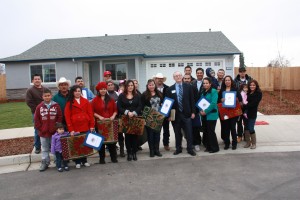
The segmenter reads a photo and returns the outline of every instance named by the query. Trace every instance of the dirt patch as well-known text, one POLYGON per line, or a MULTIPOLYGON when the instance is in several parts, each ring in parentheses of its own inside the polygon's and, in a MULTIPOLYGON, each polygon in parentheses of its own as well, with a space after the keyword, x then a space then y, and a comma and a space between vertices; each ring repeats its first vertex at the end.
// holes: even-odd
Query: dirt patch
POLYGON ((26 154, 31 153, 33 149, 34 138, 32 137, 23 137, 25 138, 20 138, 10 139, 0 140, 0 157, 13 155, 26 154))
POLYGON ((262 100, 260 103, 259 108, 259 112, 260 112, 266 115, 299 115, 300 113, 300 91, 282 91, 282 99, 280 102, 280 92, 278 91, 272 91, 270 92, 264 91, 262 100))

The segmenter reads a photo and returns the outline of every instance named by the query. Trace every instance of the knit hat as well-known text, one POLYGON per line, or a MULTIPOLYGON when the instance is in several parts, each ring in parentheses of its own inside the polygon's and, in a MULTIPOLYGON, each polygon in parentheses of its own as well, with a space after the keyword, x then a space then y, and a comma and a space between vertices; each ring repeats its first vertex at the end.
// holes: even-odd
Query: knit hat
POLYGON ((99 82, 96 87, 96 90, 99 91, 99 90, 104 88, 107 89, 107 85, 106 82, 99 82))

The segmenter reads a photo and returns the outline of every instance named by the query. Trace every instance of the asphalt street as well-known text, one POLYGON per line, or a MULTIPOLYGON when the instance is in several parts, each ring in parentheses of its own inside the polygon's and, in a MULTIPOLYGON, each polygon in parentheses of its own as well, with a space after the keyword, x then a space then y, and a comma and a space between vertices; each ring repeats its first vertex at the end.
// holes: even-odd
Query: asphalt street
POLYGON ((29 199, 50 200, 56 199, 63 200, 67 199, 78 200, 101 199, 120 199, 124 200, 143 199, 186 199, 191 200, 195 199, 228 200, 248 200, 252 199, 261 200, 281 200, 285 199, 292 200, 300 200, 300 152, 287 152, 283 153, 268 153, 232 154, 190 157, 183 157, 162 159, 142 160, 135 162, 121 162, 116 164, 108 163, 104 165, 97 164, 79 169, 71 168, 71 171, 59 173, 54 167, 44 172, 35 171, 18 172, 0 175, 0 200, 20 199, 25 200, 29 199))

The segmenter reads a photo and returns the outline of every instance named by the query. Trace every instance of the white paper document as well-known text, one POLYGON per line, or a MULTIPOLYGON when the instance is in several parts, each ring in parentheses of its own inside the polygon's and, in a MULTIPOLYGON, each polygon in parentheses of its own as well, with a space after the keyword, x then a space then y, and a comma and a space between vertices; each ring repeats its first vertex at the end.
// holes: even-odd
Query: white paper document
POLYGON ((86 140, 86 144, 91 145, 89 146, 97 147, 95 148, 99 147, 103 139, 101 139, 103 138, 94 134, 88 134, 88 136, 86 140))
POLYGON ((165 99, 162 105, 160 112, 164 115, 168 115, 168 114, 170 111, 172 107, 174 100, 169 98, 165 98, 165 99))
POLYGON ((227 106, 234 106, 236 101, 235 94, 236 93, 229 92, 231 93, 225 93, 224 96, 225 102, 224 100, 224 105, 227 106))
POLYGON ((198 108, 202 109, 200 110, 205 110, 206 109, 210 106, 210 102, 208 101, 204 98, 203 98, 199 100, 197 104, 198 108))

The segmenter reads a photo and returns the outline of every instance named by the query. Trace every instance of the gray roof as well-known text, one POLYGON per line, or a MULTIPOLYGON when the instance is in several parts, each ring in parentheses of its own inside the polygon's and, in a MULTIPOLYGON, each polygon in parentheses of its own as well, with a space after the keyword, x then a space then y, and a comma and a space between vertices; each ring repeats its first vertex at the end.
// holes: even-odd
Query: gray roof
POLYGON ((45 60, 62 59, 103 57, 126 56, 134 56, 138 55, 146 57, 179 56, 190 56, 213 55, 228 55, 239 54, 241 53, 233 43, 221 32, 189 32, 185 33, 170 33, 148 34, 119 35, 113 36, 90 37, 57 39, 53 39, 45 40, 28 50, 18 55, 0 59, 0 62, 30 61, 37 60, 45 60))

